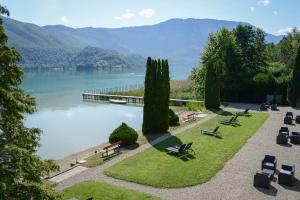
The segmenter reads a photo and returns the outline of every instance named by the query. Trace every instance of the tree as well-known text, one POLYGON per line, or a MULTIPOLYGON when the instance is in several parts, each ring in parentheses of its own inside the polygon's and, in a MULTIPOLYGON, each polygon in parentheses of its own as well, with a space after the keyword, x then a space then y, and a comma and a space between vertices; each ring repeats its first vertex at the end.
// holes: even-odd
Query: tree
MULTIPOLYGON (((21 79, 23 72, 21 67, 17 63, 21 60, 21 56, 16 49, 7 46, 7 37, 4 30, 2 18, 0 18, 0 175, 1 179, 0 186, 0 199, 43 199, 50 200, 58 198, 57 194, 50 188, 44 185, 41 177, 47 176, 50 171, 59 169, 53 162, 48 160, 44 161, 36 154, 36 150, 39 145, 39 141, 41 130, 34 128, 26 128, 23 123, 24 114, 32 114, 35 110, 35 102, 33 98, 25 94, 20 87, 21 79)), ((1 15, 9 15, 9 11, 4 7, 0 5, 0 11, 1 15)))
POLYGON ((219 108, 220 104, 220 86, 218 76, 216 72, 216 69, 213 63, 206 63, 205 67, 206 67, 205 81, 204 90, 205 91, 204 96, 204 102, 205 108, 210 109, 215 108, 219 108))
POLYGON ((145 80, 144 104, 143 123, 143 133, 146 134, 160 133, 164 133, 168 130, 169 126, 169 120, 168 116, 169 112, 168 107, 169 109, 170 82, 169 84, 169 68, 167 60, 153 60, 149 57, 147 61, 147 66, 145 80))
POLYGON ((289 94, 289 101, 292 106, 296 106, 298 100, 299 102, 300 100, 300 48, 299 46, 297 53, 296 59, 292 74, 290 89, 289 94))

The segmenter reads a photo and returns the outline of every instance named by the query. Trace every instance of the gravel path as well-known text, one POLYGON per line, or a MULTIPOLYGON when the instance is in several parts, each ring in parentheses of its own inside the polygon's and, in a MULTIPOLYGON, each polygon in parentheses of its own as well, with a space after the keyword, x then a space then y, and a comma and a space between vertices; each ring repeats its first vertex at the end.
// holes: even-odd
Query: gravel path
MULTIPOLYGON (((146 144, 137 149, 122 155, 98 167, 92 168, 63 181, 57 186, 57 190, 61 190, 74 184, 86 180, 95 180, 127 188, 136 190, 158 196, 162 199, 170 199, 174 200, 178 199, 213 199, 211 200, 224 199, 228 200, 235 199, 279 199, 300 200, 300 145, 281 146, 276 144, 276 135, 279 129, 283 124, 283 116, 288 111, 293 111, 294 115, 300 115, 300 111, 286 107, 279 107, 280 111, 270 111, 270 116, 268 119, 257 132, 234 157, 225 164, 224 168, 213 177, 211 181, 196 186, 174 189, 160 189, 111 178, 104 175, 103 171, 118 162, 144 150, 152 146, 150 144, 146 144), (296 164, 296 186, 292 187, 288 187, 279 185, 274 180, 271 184, 272 186, 270 190, 260 189, 253 187, 253 176, 260 167, 261 160, 265 154, 276 155, 278 162, 278 168, 283 164, 296 164)), ((238 104, 232 104, 228 107, 239 109, 250 106, 254 109, 258 108, 252 105, 238 104)), ((171 134, 176 134, 194 126, 204 121, 199 122, 175 131, 171 134)), ((171 136, 167 135, 152 142, 152 145, 157 143, 171 136)), ((290 130, 300 131, 300 125, 289 126, 290 130)), ((205 120, 210 119, 215 115, 209 115, 205 120)))

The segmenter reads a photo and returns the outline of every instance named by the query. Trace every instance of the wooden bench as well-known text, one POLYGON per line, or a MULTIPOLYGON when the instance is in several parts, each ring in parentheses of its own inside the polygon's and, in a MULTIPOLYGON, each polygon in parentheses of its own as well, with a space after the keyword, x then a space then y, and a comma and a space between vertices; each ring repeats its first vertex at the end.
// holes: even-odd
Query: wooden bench
POLYGON ((193 114, 189 114, 183 117, 183 122, 189 122, 195 120, 195 113, 191 113, 193 114))
POLYGON ((119 148, 122 142, 123 141, 118 141, 118 142, 110 144, 102 148, 104 149, 100 151, 102 159, 103 158, 109 158, 107 157, 112 156, 119 153, 120 151, 120 149, 119 148))

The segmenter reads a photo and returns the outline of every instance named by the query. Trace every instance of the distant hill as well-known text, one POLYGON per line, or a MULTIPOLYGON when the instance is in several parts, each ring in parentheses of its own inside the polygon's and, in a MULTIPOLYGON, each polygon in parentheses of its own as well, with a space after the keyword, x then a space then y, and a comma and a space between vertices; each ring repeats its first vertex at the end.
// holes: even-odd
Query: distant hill
MULTIPOLYGON (((231 29, 235 28, 239 24, 247 24, 242 22, 208 19, 173 19, 154 25, 134 27, 116 28, 94 28, 90 27, 82 28, 73 28, 60 25, 54 25, 41 27, 33 24, 29 24, 6 18, 4 22, 9 38, 9 43, 17 47, 24 55, 24 59, 23 63, 27 66, 33 65, 41 65, 66 64, 64 61, 79 53, 83 48, 87 46, 113 50, 126 55, 131 54, 138 54, 146 58, 148 56, 164 58, 168 58, 171 65, 183 67, 187 66, 189 67, 197 65, 199 61, 199 56, 203 49, 208 37, 209 33, 213 33, 224 27, 231 29)), ((267 34, 266 41, 276 43, 280 41, 283 36, 278 36, 267 34)), ((69 60, 67 63, 77 64, 73 61, 69 60)))

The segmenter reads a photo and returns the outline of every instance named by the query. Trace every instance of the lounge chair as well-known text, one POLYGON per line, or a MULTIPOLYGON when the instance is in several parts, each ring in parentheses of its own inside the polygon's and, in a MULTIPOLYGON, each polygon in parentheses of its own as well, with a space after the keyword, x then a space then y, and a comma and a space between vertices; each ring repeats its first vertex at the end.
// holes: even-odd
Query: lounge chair
POLYGON ((298 132, 292 132, 290 136, 290 142, 294 144, 300 144, 300 133, 298 132))
POLYGON ((300 116, 298 115, 297 115, 295 120, 297 124, 300 124, 300 116))
POLYGON ((293 186, 293 183, 295 171, 295 166, 283 165, 282 166, 280 172, 279 170, 278 179, 278 184, 288 185, 289 186, 293 186))
POLYGON ((246 110, 239 112, 234 113, 239 116, 249 116, 250 115, 249 110, 249 108, 245 109, 246 110))
POLYGON ((260 110, 263 111, 267 111, 268 109, 268 107, 265 103, 260 105, 260 110))
POLYGON ((290 124, 292 124, 292 118, 289 114, 288 116, 285 116, 284 119, 284 124, 292 125, 290 124))
POLYGON ((187 153, 191 152, 189 151, 193 152, 194 155, 195 153, 195 152, 192 148, 192 146, 193 142, 189 143, 188 143, 185 148, 184 151, 187 153))
POLYGON ((177 154, 182 155, 186 154, 185 147, 186 149, 187 144, 183 144, 179 146, 169 147, 165 149, 169 152, 167 153, 173 153, 177 154))
POLYGON ((261 187, 269 189, 270 187, 271 178, 271 174, 270 173, 266 173, 262 171, 258 171, 254 176, 254 184, 252 184, 256 187, 261 187))
POLYGON ((286 116, 290 116, 293 120, 293 113, 292 112, 288 112, 287 111, 286 116))
POLYGON ((201 130, 201 134, 212 135, 216 137, 221 136, 221 133, 217 130, 219 130, 220 126, 216 126, 215 129, 212 130, 208 129, 203 129, 201 130))
POLYGON ((261 169, 264 170, 262 169, 267 169, 274 170, 275 173, 276 170, 277 160, 275 156, 269 155, 265 155, 265 156, 261 163, 261 169))
POLYGON ((225 125, 234 125, 238 124, 237 117, 238 119, 238 115, 234 116, 228 119, 227 117, 227 119, 223 119, 218 122, 225 125))
POLYGON ((279 134, 284 134, 288 136, 289 136, 289 131, 288 127, 281 127, 279 131, 279 134))
POLYGON ((271 110, 276 111, 277 109, 277 104, 272 104, 271 106, 271 110))
POLYGON ((276 138, 276 143, 279 144, 287 144, 288 140, 288 135, 279 133, 276 138))

